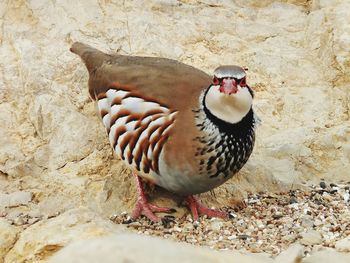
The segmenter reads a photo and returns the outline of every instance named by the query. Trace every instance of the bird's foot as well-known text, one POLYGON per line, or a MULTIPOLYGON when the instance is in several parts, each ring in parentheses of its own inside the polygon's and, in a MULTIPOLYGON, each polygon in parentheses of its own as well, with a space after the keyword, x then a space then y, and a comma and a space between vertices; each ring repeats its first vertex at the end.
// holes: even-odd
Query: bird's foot
POLYGON ((131 215, 131 220, 135 220, 142 215, 146 216, 149 219, 154 222, 158 222, 162 220, 153 213, 157 212, 170 213, 176 212, 176 210, 171 208, 162 207, 156 206, 158 205, 148 203, 145 193, 144 194, 143 184, 139 176, 135 175, 136 179, 137 186, 138 198, 133 211, 131 215))
POLYGON ((156 212, 171 213, 175 212, 175 210, 171 208, 161 207, 158 206, 153 204, 148 203, 145 197, 141 197, 143 198, 138 198, 138 200, 131 215, 131 220, 135 220, 142 215, 146 216, 149 219, 154 222, 158 222, 162 220, 154 214, 156 212))
POLYGON ((216 210, 208 208, 203 205, 193 196, 187 196, 185 200, 189 207, 191 211, 193 218, 194 221, 197 221, 200 215, 206 215, 209 217, 227 218, 228 217, 228 213, 224 212, 225 211, 216 210))

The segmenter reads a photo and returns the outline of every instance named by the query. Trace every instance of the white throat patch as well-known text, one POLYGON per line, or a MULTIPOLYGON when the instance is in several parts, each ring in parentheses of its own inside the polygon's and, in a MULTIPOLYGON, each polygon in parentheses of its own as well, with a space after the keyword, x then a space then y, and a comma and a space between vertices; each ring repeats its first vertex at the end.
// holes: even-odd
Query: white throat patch
POLYGON ((219 92, 219 85, 215 86, 213 84, 209 89, 206 95, 205 100, 205 104, 208 109, 213 115, 222 120, 232 124, 237 123, 243 119, 247 114, 251 108, 253 99, 247 87, 241 88, 239 85, 237 93, 229 95, 219 92))

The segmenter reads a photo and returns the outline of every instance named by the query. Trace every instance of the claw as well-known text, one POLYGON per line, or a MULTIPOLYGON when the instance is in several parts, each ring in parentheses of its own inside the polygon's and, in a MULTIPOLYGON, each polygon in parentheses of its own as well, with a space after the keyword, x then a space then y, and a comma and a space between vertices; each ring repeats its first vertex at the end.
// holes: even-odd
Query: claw
POLYGON ((227 218, 228 217, 228 213, 218 210, 210 209, 204 206, 193 196, 188 196, 186 199, 186 203, 187 203, 191 211, 193 218, 194 221, 198 221, 200 215, 206 215, 209 217, 227 218))

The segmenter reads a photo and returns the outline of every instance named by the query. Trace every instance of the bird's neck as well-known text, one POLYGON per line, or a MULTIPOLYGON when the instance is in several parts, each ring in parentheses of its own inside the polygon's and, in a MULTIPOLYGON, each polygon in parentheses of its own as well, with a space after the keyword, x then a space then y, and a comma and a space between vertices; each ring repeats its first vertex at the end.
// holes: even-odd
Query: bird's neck
MULTIPOLYGON (((203 113, 204 118, 202 121, 204 125, 208 125, 208 121, 215 126, 218 130, 221 133, 230 135, 234 135, 238 137, 244 136, 244 134, 252 133, 250 132, 254 130, 255 121, 254 114, 251 104, 247 111, 245 108, 244 111, 238 112, 243 116, 238 116, 236 113, 237 121, 235 122, 229 122, 225 119, 221 118, 213 113, 213 109, 209 109, 208 104, 207 106, 208 101, 207 97, 209 93, 210 89, 203 93, 199 103, 200 103, 200 108, 203 113)), ((231 118, 232 121, 232 115, 231 118)))

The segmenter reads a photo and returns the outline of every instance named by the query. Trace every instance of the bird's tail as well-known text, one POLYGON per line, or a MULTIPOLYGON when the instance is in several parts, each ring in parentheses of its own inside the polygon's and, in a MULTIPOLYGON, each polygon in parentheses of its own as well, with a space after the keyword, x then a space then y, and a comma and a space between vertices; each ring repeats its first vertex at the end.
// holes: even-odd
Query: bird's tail
POLYGON ((106 60, 110 58, 110 56, 86 44, 80 43, 81 42, 76 42, 71 46, 70 51, 76 54, 81 57, 81 58, 85 64, 90 74, 97 68, 101 66, 106 60))

